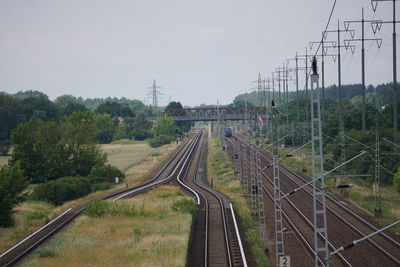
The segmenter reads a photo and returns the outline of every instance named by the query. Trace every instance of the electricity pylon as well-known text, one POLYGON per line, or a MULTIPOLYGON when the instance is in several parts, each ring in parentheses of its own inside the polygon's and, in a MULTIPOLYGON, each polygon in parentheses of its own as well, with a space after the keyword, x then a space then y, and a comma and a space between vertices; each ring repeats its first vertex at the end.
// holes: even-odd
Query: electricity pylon
MULTIPOLYGON (((341 70, 341 48, 343 47, 341 44, 341 34, 344 33, 350 33, 353 37, 355 31, 353 30, 349 30, 341 29, 340 26, 339 19, 338 22, 338 26, 337 30, 328 30, 323 32, 323 38, 326 39, 328 34, 331 33, 336 33, 337 35, 337 40, 336 45, 332 48, 337 48, 338 71, 338 102, 339 124, 339 131, 341 138, 341 154, 342 162, 345 162, 346 158, 345 137, 344 116, 343 112, 344 113, 342 101, 342 93, 341 70)), ((326 50, 332 46, 325 46, 326 50)), ((352 52, 354 52, 355 46, 353 49, 352 47, 352 52)))
MULTIPOLYGON (((393 45, 393 139, 396 143, 399 141, 398 130, 398 97, 397 86, 398 88, 397 81, 397 63, 396 32, 396 24, 400 22, 396 20, 396 0, 371 0, 372 7, 374 12, 376 11, 378 2, 391 1, 392 3, 393 18, 392 21, 382 21, 371 24, 375 25, 375 29, 380 28, 383 23, 389 23, 393 25, 392 43, 393 45)), ((373 28, 374 30, 374 25, 373 28)))
POLYGON ((161 93, 158 89, 163 88, 156 85, 156 81, 157 80, 153 79, 153 85, 147 88, 149 88, 150 89, 147 94, 148 96, 149 94, 152 98, 152 105, 154 109, 157 109, 158 107, 159 100, 161 93))
MULTIPOLYGON (((364 8, 362 8, 362 19, 360 20, 352 20, 344 21, 344 26, 346 31, 350 30, 349 29, 350 24, 357 23, 361 23, 361 39, 345 39, 344 42, 345 48, 348 49, 350 42, 361 42, 362 46, 361 52, 362 70, 362 130, 366 132, 366 103, 365 96, 366 92, 365 77, 365 41, 376 41, 379 50, 382 44, 382 39, 380 38, 365 38, 365 28, 364 26, 365 22, 373 23, 377 23, 381 21, 379 20, 365 20, 364 17, 364 8)), ((374 35, 376 32, 376 30, 374 30, 374 35)))

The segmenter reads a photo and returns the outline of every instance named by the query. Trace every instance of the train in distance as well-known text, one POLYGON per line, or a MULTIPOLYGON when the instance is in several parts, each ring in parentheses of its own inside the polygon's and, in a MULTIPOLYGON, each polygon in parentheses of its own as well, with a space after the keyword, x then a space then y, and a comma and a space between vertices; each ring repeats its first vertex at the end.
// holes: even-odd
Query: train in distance
POLYGON ((232 137, 232 129, 230 128, 225 128, 225 137, 232 137))

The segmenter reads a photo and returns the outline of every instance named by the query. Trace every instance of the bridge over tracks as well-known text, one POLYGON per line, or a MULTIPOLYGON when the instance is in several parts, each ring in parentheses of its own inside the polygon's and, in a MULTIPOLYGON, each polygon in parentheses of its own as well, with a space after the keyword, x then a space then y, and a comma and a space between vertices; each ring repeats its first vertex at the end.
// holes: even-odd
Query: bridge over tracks
MULTIPOLYGON (((170 116, 174 121, 217 121, 218 119, 227 120, 231 120, 235 121, 240 120, 255 120, 261 118, 263 118, 267 111, 265 107, 225 107, 221 108, 214 107, 210 108, 197 108, 177 109, 169 110, 166 115, 170 116)), ((147 118, 150 120, 157 120, 157 118, 147 118)))

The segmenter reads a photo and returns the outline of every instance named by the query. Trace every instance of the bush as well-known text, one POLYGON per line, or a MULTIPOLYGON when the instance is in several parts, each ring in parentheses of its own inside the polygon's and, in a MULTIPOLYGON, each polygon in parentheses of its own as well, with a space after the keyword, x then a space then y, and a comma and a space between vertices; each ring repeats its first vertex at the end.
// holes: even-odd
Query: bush
POLYGON ((176 212, 187 213, 192 215, 193 217, 196 213, 196 209, 197 210, 196 204, 193 199, 182 199, 180 200, 174 201, 171 206, 171 209, 176 212))
POLYGON ((148 142, 151 147, 157 147, 162 146, 162 145, 171 143, 176 138, 173 136, 164 135, 154 136, 156 137, 149 139, 149 141, 148 142))
POLYGON ((54 257, 58 255, 58 253, 56 249, 51 247, 41 247, 36 250, 36 253, 39 257, 44 258, 50 257, 54 257))
POLYGON ((109 204, 110 203, 102 201, 98 201, 90 204, 86 207, 83 213, 85 215, 93 217, 100 217, 105 215, 108 208, 109 204))
POLYGON ((44 218, 51 213, 49 210, 38 210, 40 211, 35 211, 28 214, 25 217, 27 221, 38 220, 44 218))
POLYGON ((134 205, 130 205, 126 203, 117 202, 101 201, 97 201, 92 203, 86 207, 83 213, 88 216, 94 217, 111 216, 135 217, 138 216, 148 216, 152 215, 151 213, 142 209, 137 209, 134 205))
POLYGON ((113 184, 108 182, 102 182, 98 183, 92 184, 91 189, 92 192, 106 190, 111 188, 113 184))
POLYGON ((114 167, 109 164, 105 164, 101 163, 94 166, 93 166, 90 172, 90 179, 92 183, 102 183, 106 182, 107 183, 111 183, 111 184, 115 182, 115 177, 119 177, 119 179, 120 183, 123 179, 124 175, 120 170, 115 167, 114 167))
POLYGON ((18 163, 12 167, 4 166, 0 167, 0 226, 5 226, 5 227, 13 225, 14 221, 12 216, 15 211, 14 210, 15 207, 25 200, 25 194, 22 193, 27 186, 26 178, 24 177, 23 172, 19 167, 18 163))
POLYGON ((65 177, 54 181, 50 181, 43 184, 41 184, 36 187, 31 195, 31 199, 36 200, 40 200, 45 201, 51 203, 55 205, 60 205, 64 203, 64 201, 72 200, 81 197, 85 196, 91 192, 91 187, 88 179, 81 177, 65 177))

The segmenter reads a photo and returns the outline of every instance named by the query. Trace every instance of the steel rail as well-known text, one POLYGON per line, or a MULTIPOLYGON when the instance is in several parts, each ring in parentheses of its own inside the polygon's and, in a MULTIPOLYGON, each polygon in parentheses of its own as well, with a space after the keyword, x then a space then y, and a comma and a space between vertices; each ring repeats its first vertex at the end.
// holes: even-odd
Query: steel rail
MULTIPOLYGON (((312 254, 314 254, 314 250, 312 246, 306 238, 301 232, 295 225, 287 213, 283 210, 282 209, 282 213, 286 219, 306 246, 309 249, 312 254)), ((287 203, 295 210, 306 223, 308 225, 313 229, 313 225, 308 219, 296 206, 291 200, 286 198, 287 203)), ((262 183, 262 187, 263 191, 267 194, 272 201, 274 201, 273 197, 266 187, 264 183, 262 183)), ((348 266, 352 266, 343 255, 339 253, 338 256, 342 262, 348 266)), ((273 181, 262 171, 262 175, 267 178, 267 181, 273 185, 273 181)), ((322 258, 318 257, 318 260, 324 267, 325 265, 322 258)), ((334 250, 337 249, 328 241, 329 246, 334 250)), ((324 238, 322 234, 318 233, 319 238, 324 238)), ((283 192, 280 192, 281 196, 284 196, 283 192)), ((242 142, 246 142, 247 141, 242 140, 242 142)))
MULTIPOLYGON (((229 266, 233 266, 232 256, 230 249, 230 240, 228 232, 226 209, 225 208, 224 202, 218 193, 217 193, 212 189, 200 182, 197 175, 199 167, 203 153, 205 143, 203 134, 202 138, 199 145, 199 158, 195 166, 196 172, 193 181, 198 187, 207 192, 217 199, 220 207, 220 213, 222 218, 226 251, 227 258, 229 266)), ((200 190, 192 189, 200 195, 203 202, 205 206, 205 213, 206 217, 205 220, 206 224, 204 251, 204 257, 205 261, 204 266, 208 266, 208 259, 209 222, 209 201, 205 194, 203 194, 200 190)), ((238 242, 241 260, 244 266, 248 266, 246 258, 244 251, 242 242, 233 208, 231 203, 229 201, 229 207, 231 210, 233 225, 235 233, 235 236, 238 242)), ((183 184, 188 181, 182 180, 183 184)), ((190 187, 190 184, 187 185, 190 187)), ((232 242, 235 240, 231 240, 232 242)))
MULTIPOLYGON (((352 216, 362 223, 363 223, 368 227, 373 230, 378 229, 373 226, 365 220, 347 208, 337 201, 332 197, 327 194, 328 199, 350 214, 352 216)), ((366 236, 363 232, 354 225, 349 222, 327 205, 327 209, 330 213, 341 221, 357 234, 361 236, 366 236)), ((380 245, 378 244, 372 239, 368 239, 369 243, 375 247, 385 255, 397 264, 400 265, 400 260, 391 254, 380 245)), ((304 178, 299 175, 292 170, 285 164, 281 162, 281 165, 285 171, 282 170, 282 173, 286 171, 286 175, 292 182, 299 186, 301 185, 292 178, 290 174, 295 175, 296 177, 300 179, 304 182, 308 182, 304 178)), ((400 248, 400 244, 384 233, 381 233, 381 236, 396 246, 400 248)), ((306 194, 310 196, 312 194, 304 187, 300 189, 307 193, 306 194)), ((261 155, 268 160, 269 159, 266 158, 270 156, 262 153, 261 155)))
MULTIPOLYGON (((229 264, 229 266, 233 266, 232 259, 230 251, 228 233, 224 207, 223 202, 220 197, 211 190, 204 186, 200 184, 197 180, 197 174, 194 179, 195 184, 200 187, 204 190, 210 193, 214 196, 216 197, 220 204, 221 210, 221 214, 223 222, 224 228, 224 234, 225 238, 226 248, 229 264)), ((208 238, 208 229, 209 217, 208 215, 209 211, 207 208, 207 229, 206 234, 208 238)), ((201 145, 200 148, 200 154, 203 150, 202 146, 201 145)), ((208 203, 208 202, 207 198, 203 195, 205 201, 208 203)), ((198 166, 200 162, 200 158, 198 162, 197 161, 197 166, 198 166)), ((207 266, 207 262, 205 262, 205 266, 207 266)), ((208 246, 207 249, 208 251, 208 246)))
POLYGON ((146 189, 154 187, 158 185, 166 182, 172 179, 172 178, 178 169, 180 167, 180 171, 178 175, 180 175, 189 157, 192 152, 193 148, 197 142, 198 136, 193 137, 195 138, 193 142, 191 143, 188 149, 182 157, 178 162, 172 172, 166 177, 154 182, 144 185, 140 186, 114 198, 114 200, 119 200, 123 198, 125 198, 140 191, 146 190, 146 189))

